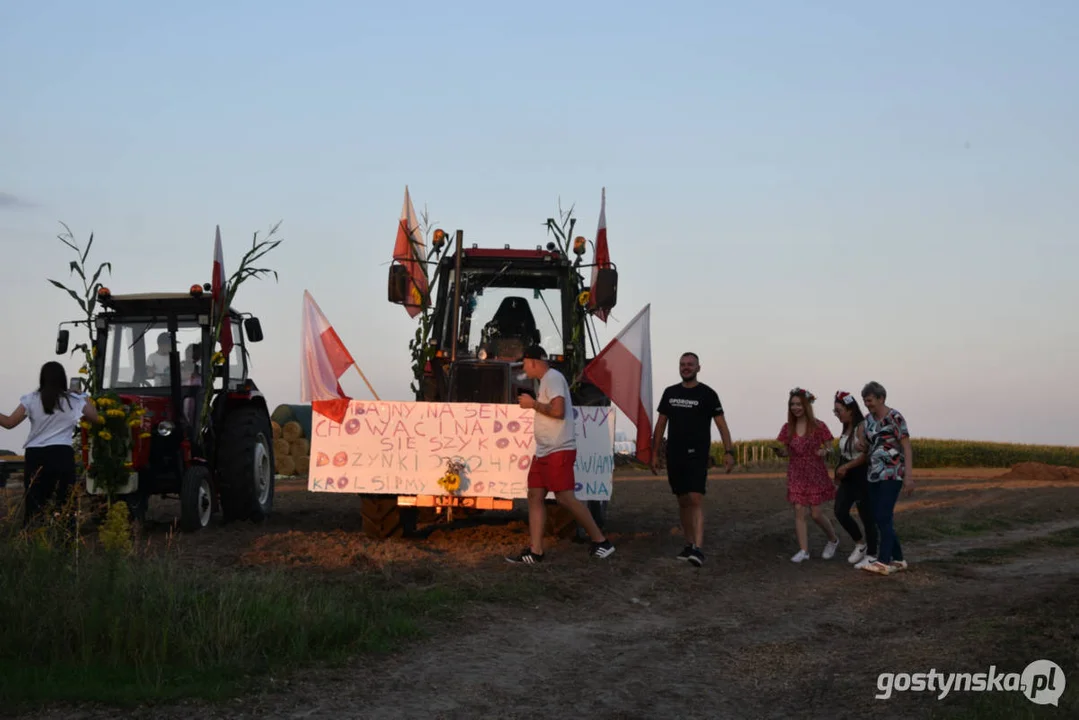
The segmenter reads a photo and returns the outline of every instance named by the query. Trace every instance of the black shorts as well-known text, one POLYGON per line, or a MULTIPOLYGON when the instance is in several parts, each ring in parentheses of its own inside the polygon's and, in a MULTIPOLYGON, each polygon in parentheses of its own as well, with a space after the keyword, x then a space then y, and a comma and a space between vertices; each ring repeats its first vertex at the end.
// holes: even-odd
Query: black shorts
POLYGON ((705 494, 709 460, 708 452, 701 453, 685 454, 680 453, 667 457, 667 470, 668 480, 673 494, 682 495, 691 492, 705 494))

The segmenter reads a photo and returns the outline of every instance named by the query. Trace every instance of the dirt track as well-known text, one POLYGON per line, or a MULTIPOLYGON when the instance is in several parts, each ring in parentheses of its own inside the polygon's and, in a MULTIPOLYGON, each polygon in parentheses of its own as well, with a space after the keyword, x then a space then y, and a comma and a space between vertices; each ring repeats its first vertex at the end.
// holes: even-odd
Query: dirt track
MULTIPOLYGON (((819 559, 824 535, 811 524, 811 561, 795 566, 788 559, 797 550, 791 512, 784 502, 784 479, 778 476, 714 475, 707 503, 705 566, 696 570, 672 558, 681 547, 674 502, 664 481, 645 475, 618 478, 607 532, 619 550, 606 561, 588 559, 583 545, 564 540, 548 548, 548 563, 535 567, 511 566, 501 558, 526 544, 525 513, 496 514, 412 540, 373 542, 359 536, 358 500, 307 493, 296 480, 279 486, 276 515, 265 525, 216 528, 172 541, 193 562, 221 564, 281 564, 336 573, 375 570, 421 576, 455 567, 488 578, 530 573, 548 586, 543 596, 524 606, 476 606, 457 624, 376 664, 315 672, 298 669, 292 678, 276 678, 273 691, 217 707, 183 705, 131 713, 128 717, 388 718, 555 717, 627 718, 820 717, 922 717, 973 701, 967 692, 940 701, 926 694, 902 693, 887 701, 875 700, 877 674, 884 671, 978 672, 1016 660, 1000 657, 999 637, 984 630, 985 618, 1053 616, 1055 603, 1079 594, 1079 568, 1074 547, 1047 548, 1005 564, 939 563, 972 548, 998 547, 1079 525, 1079 479, 1064 476, 999 478, 1001 471, 922 472, 915 496, 900 499, 896 522, 911 568, 885 578, 852 569, 845 560, 853 545, 840 529, 841 549, 830 562, 819 559)), ((1064 668, 1070 684, 1061 703, 1079 695, 1079 638, 1051 637, 1040 642, 1014 671, 1045 654, 1064 668)), ((86 711, 76 717, 121 717, 117 711, 86 711)), ((1063 708, 1026 707, 1064 718, 1063 708)), ((37 717, 74 717, 58 710, 37 717)), ((163 530, 148 540, 163 543, 163 530)))

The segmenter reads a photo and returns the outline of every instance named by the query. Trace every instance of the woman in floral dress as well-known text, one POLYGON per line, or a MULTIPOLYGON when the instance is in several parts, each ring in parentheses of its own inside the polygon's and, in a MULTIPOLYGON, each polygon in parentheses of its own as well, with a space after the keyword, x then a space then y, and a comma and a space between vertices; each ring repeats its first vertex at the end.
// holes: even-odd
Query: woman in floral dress
POLYGON ((790 393, 788 404, 788 420, 783 426, 777 438, 782 445, 779 454, 789 458, 787 475, 788 481, 787 500, 794 505, 796 533, 800 550, 790 559, 797 564, 809 558, 807 521, 806 516, 808 510, 814 521, 826 534, 828 541, 821 555, 824 559, 832 559, 838 546, 838 537, 828 517, 820 508, 835 498, 835 489, 825 462, 833 437, 825 423, 816 419, 812 410, 813 394, 801 388, 795 388, 790 393))

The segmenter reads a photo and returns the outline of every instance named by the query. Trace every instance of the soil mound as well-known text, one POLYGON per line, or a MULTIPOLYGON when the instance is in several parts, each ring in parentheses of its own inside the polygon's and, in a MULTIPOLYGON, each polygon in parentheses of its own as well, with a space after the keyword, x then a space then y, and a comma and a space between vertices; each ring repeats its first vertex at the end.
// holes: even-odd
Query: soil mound
POLYGON ((1024 462, 1013 465, 1010 471, 999 479, 1010 480, 1061 481, 1079 482, 1079 468, 1064 466, 1051 465, 1039 462, 1024 462))

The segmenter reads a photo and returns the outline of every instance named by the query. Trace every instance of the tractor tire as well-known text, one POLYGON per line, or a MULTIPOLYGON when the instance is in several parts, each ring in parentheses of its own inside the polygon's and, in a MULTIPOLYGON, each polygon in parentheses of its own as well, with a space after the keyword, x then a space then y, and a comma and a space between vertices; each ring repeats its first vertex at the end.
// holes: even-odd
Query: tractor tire
POLYGON ((577 525, 576 521, 571 512, 556 502, 548 502, 546 509, 546 522, 545 533, 560 539, 565 539, 572 538, 576 531, 577 525))
POLYGON ((364 495, 361 500, 362 532, 371 539, 385 539, 402 536, 414 532, 418 515, 417 508, 403 508, 398 505, 396 496, 388 495, 364 495))
POLYGON ((222 511, 226 520, 248 520, 261 523, 271 513, 274 499, 275 461, 273 451, 272 429, 269 417, 263 409, 255 405, 248 405, 232 411, 224 419, 217 456, 222 511))
POLYGON ((187 469, 182 479, 180 495, 181 509, 180 528, 185 532, 192 532, 208 527, 214 508, 211 475, 209 469, 203 466, 195 465, 187 469))

